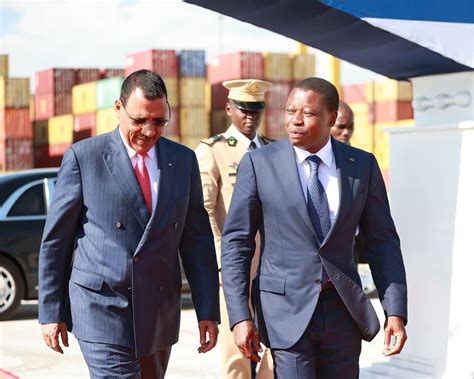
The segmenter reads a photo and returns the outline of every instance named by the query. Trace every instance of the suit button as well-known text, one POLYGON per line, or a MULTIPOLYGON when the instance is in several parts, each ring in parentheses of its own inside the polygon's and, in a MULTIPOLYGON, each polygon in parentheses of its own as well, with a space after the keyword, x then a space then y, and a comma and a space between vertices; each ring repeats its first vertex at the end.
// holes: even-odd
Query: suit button
POLYGON ((133 258, 133 262, 138 263, 139 261, 139 256, 138 258, 137 256, 133 258))
POLYGON ((118 220, 115 225, 116 225, 116 227, 120 229, 122 226, 122 225, 118 220))
POLYGON ((128 287, 127 289, 128 291, 132 291, 132 287, 128 287))
POLYGON ((160 292, 164 292, 165 288, 164 286, 160 286, 159 289, 160 292))
POLYGON ((176 221, 173 226, 174 229, 177 229, 178 225, 178 224, 176 221))
POLYGON ((316 279, 315 282, 316 284, 321 285, 322 283, 323 282, 319 279, 316 279))
POLYGON ((167 258, 163 257, 162 259, 162 263, 167 263, 167 258))

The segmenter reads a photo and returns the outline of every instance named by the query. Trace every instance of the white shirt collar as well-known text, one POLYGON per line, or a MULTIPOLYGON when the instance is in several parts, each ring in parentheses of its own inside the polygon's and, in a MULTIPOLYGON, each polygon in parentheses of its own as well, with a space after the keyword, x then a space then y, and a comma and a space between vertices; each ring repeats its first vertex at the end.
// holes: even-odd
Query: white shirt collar
MULTIPOLYGON (((130 146, 129 145, 124 136, 119 126, 119 130, 120 136, 125 147, 128 155, 131 160, 132 160, 132 158, 136 157, 137 152, 130 146)), ((156 149, 155 144, 147 153, 147 155, 152 161, 156 162, 156 149)))
POLYGON ((229 128, 229 130, 234 137, 245 146, 246 149, 248 149, 252 141, 256 143, 256 147, 261 147, 261 144, 257 133, 256 133, 254 138, 251 140, 244 135, 236 126, 232 124, 229 128))
POLYGON ((317 155, 327 167, 331 167, 333 163, 333 153, 331 139, 330 137, 328 141, 317 153, 314 154, 299 147, 293 145, 296 156, 297 164, 302 164, 306 160, 308 156, 313 155, 317 155))

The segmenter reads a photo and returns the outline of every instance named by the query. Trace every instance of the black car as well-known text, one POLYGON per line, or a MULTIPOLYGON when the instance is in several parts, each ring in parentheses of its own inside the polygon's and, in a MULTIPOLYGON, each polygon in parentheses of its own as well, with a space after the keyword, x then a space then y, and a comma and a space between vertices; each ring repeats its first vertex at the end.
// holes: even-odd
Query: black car
MULTIPOLYGON (((54 192, 57 178, 58 168, 50 169, 36 169, 0 175, 0 321, 12 318, 22 299, 31 300, 38 298, 38 255, 47 212, 54 192)), ((181 267, 182 279, 182 289, 184 300, 190 302, 190 289, 183 270, 181 267)))
POLYGON ((0 320, 10 319, 23 299, 38 299, 38 253, 47 212, 54 192, 58 169, 53 169, 36 169, 0 175, 0 320))

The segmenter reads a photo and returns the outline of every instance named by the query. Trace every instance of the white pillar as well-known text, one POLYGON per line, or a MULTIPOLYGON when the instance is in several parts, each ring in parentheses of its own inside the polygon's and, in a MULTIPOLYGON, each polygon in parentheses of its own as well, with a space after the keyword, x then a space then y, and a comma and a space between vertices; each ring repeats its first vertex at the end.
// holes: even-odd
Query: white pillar
POLYGON ((391 360, 394 365, 403 367, 404 371, 413 369, 413 377, 468 379, 474 379, 474 160, 474 72, 469 72, 417 78, 413 79, 415 118, 415 127, 391 129, 391 185, 390 192, 392 212, 400 235, 407 274, 409 303, 408 340, 403 353, 398 357, 391 360))

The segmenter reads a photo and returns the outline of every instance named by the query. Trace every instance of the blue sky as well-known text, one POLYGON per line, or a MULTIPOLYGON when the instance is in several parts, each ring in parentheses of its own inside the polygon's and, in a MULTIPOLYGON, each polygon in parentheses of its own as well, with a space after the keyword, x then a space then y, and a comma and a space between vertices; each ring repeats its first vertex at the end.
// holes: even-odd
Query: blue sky
MULTIPOLYGON (((36 71, 53 67, 124 67, 127 54, 151 48, 176 49, 205 49, 208 62, 219 52, 229 52, 241 50, 251 51, 294 52, 297 44, 293 40, 265 30, 177 0, 2 0, 0 4, 0 53, 10 55, 10 76, 33 78, 36 71)), ((342 70, 342 83, 358 83, 376 77, 374 73, 345 64, 342 70)), ((318 53, 317 74, 325 78, 327 71, 327 57, 323 54, 318 53)))

